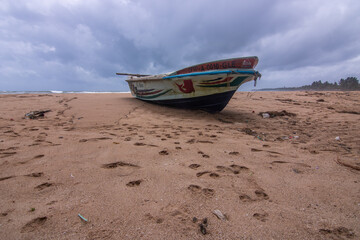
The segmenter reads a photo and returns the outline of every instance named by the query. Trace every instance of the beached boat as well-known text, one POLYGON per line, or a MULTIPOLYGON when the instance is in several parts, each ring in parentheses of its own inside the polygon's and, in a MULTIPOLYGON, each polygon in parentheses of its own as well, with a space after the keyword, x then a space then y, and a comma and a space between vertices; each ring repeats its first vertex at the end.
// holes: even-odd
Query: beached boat
POLYGON ((259 58, 255 57, 249 57, 226 59, 199 64, 166 74, 152 75, 117 73, 117 75, 128 75, 129 77, 126 81, 128 82, 132 95, 138 99, 164 105, 192 109, 201 109, 210 112, 217 112, 222 110, 228 103, 235 92, 243 83, 254 80, 255 82, 261 76, 259 72, 254 70, 259 58))

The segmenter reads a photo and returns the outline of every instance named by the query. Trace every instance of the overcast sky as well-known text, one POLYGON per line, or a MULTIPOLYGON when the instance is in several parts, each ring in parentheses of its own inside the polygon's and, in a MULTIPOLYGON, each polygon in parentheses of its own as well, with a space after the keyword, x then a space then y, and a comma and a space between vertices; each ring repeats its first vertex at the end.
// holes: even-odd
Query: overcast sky
MULTIPOLYGON (((219 59, 254 55, 259 57, 259 63, 256 69, 263 75, 256 88, 301 86, 319 80, 332 82, 351 76, 360 77, 360 0, 254 0, 250 1, 230 0, 65 0, 0 0, 0 90, 26 91, 44 90, 87 91, 129 91, 125 78, 115 76, 116 72, 152 74, 174 71, 190 65, 219 59)), ((253 83, 246 83, 239 90, 253 90, 253 83)))

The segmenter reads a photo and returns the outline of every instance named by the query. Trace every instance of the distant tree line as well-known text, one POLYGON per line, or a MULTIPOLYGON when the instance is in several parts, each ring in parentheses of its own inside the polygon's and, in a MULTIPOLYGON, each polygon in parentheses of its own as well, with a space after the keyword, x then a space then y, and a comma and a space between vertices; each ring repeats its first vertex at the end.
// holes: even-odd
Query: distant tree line
POLYGON ((320 80, 318 81, 314 81, 311 85, 307 85, 299 87, 294 87, 272 88, 266 88, 258 90, 256 91, 290 91, 307 90, 328 91, 360 91, 360 87, 359 80, 355 77, 347 77, 346 79, 342 79, 338 82, 330 83, 327 81, 323 82, 320 80))
POLYGON ((317 81, 314 81, 311 85, 307 85, 300 87, 300 89, 309 90, 346 90, 350 91, 355 90, 360 90, 360 86, 359 81, 356 77, 349 77, 345 79, 341 79, 339 82, 329 83, 328 81, 322 82, 321 80, 317 81))

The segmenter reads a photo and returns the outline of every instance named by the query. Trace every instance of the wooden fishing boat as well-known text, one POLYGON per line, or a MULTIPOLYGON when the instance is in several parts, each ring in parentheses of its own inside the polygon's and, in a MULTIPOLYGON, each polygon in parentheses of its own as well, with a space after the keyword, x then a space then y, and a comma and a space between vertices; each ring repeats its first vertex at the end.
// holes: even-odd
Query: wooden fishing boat
POLYGON ((262 75, 254 69, 258 62, 258 57, 249 57, 226 59, 204 63, 185 68, 171 73, 155 75, 130 74, 126 73, 117 73, 117 75, 128 75, 129 77, 126 81, 128 82, 132 95, 138 99, 154 103, 182 108, 195 109, 201 109, 210 112, 219 112, 226 106, 237 89, 243 84, 252 80, 256 81, 262 75))

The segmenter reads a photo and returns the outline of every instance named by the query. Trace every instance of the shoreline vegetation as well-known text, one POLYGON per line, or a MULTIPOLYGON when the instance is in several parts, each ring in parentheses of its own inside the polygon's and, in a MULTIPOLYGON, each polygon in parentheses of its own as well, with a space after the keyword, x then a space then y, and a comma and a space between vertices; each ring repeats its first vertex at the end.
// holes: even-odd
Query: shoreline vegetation
POLYGON ((293 87, 273 88, 268 88, 258 89, 260 90, 253 89, 253 91, 295 91, 310 90, 317 91, 358 91, 360 90, 360 86, 359 81, 356 77, 349 77, 345 79, 340 79, 339 82, 329 83, 328 81, 322 82, 321 80, 317 81, 315 81, 310 85, 306 85, 298 87, 293 87))

